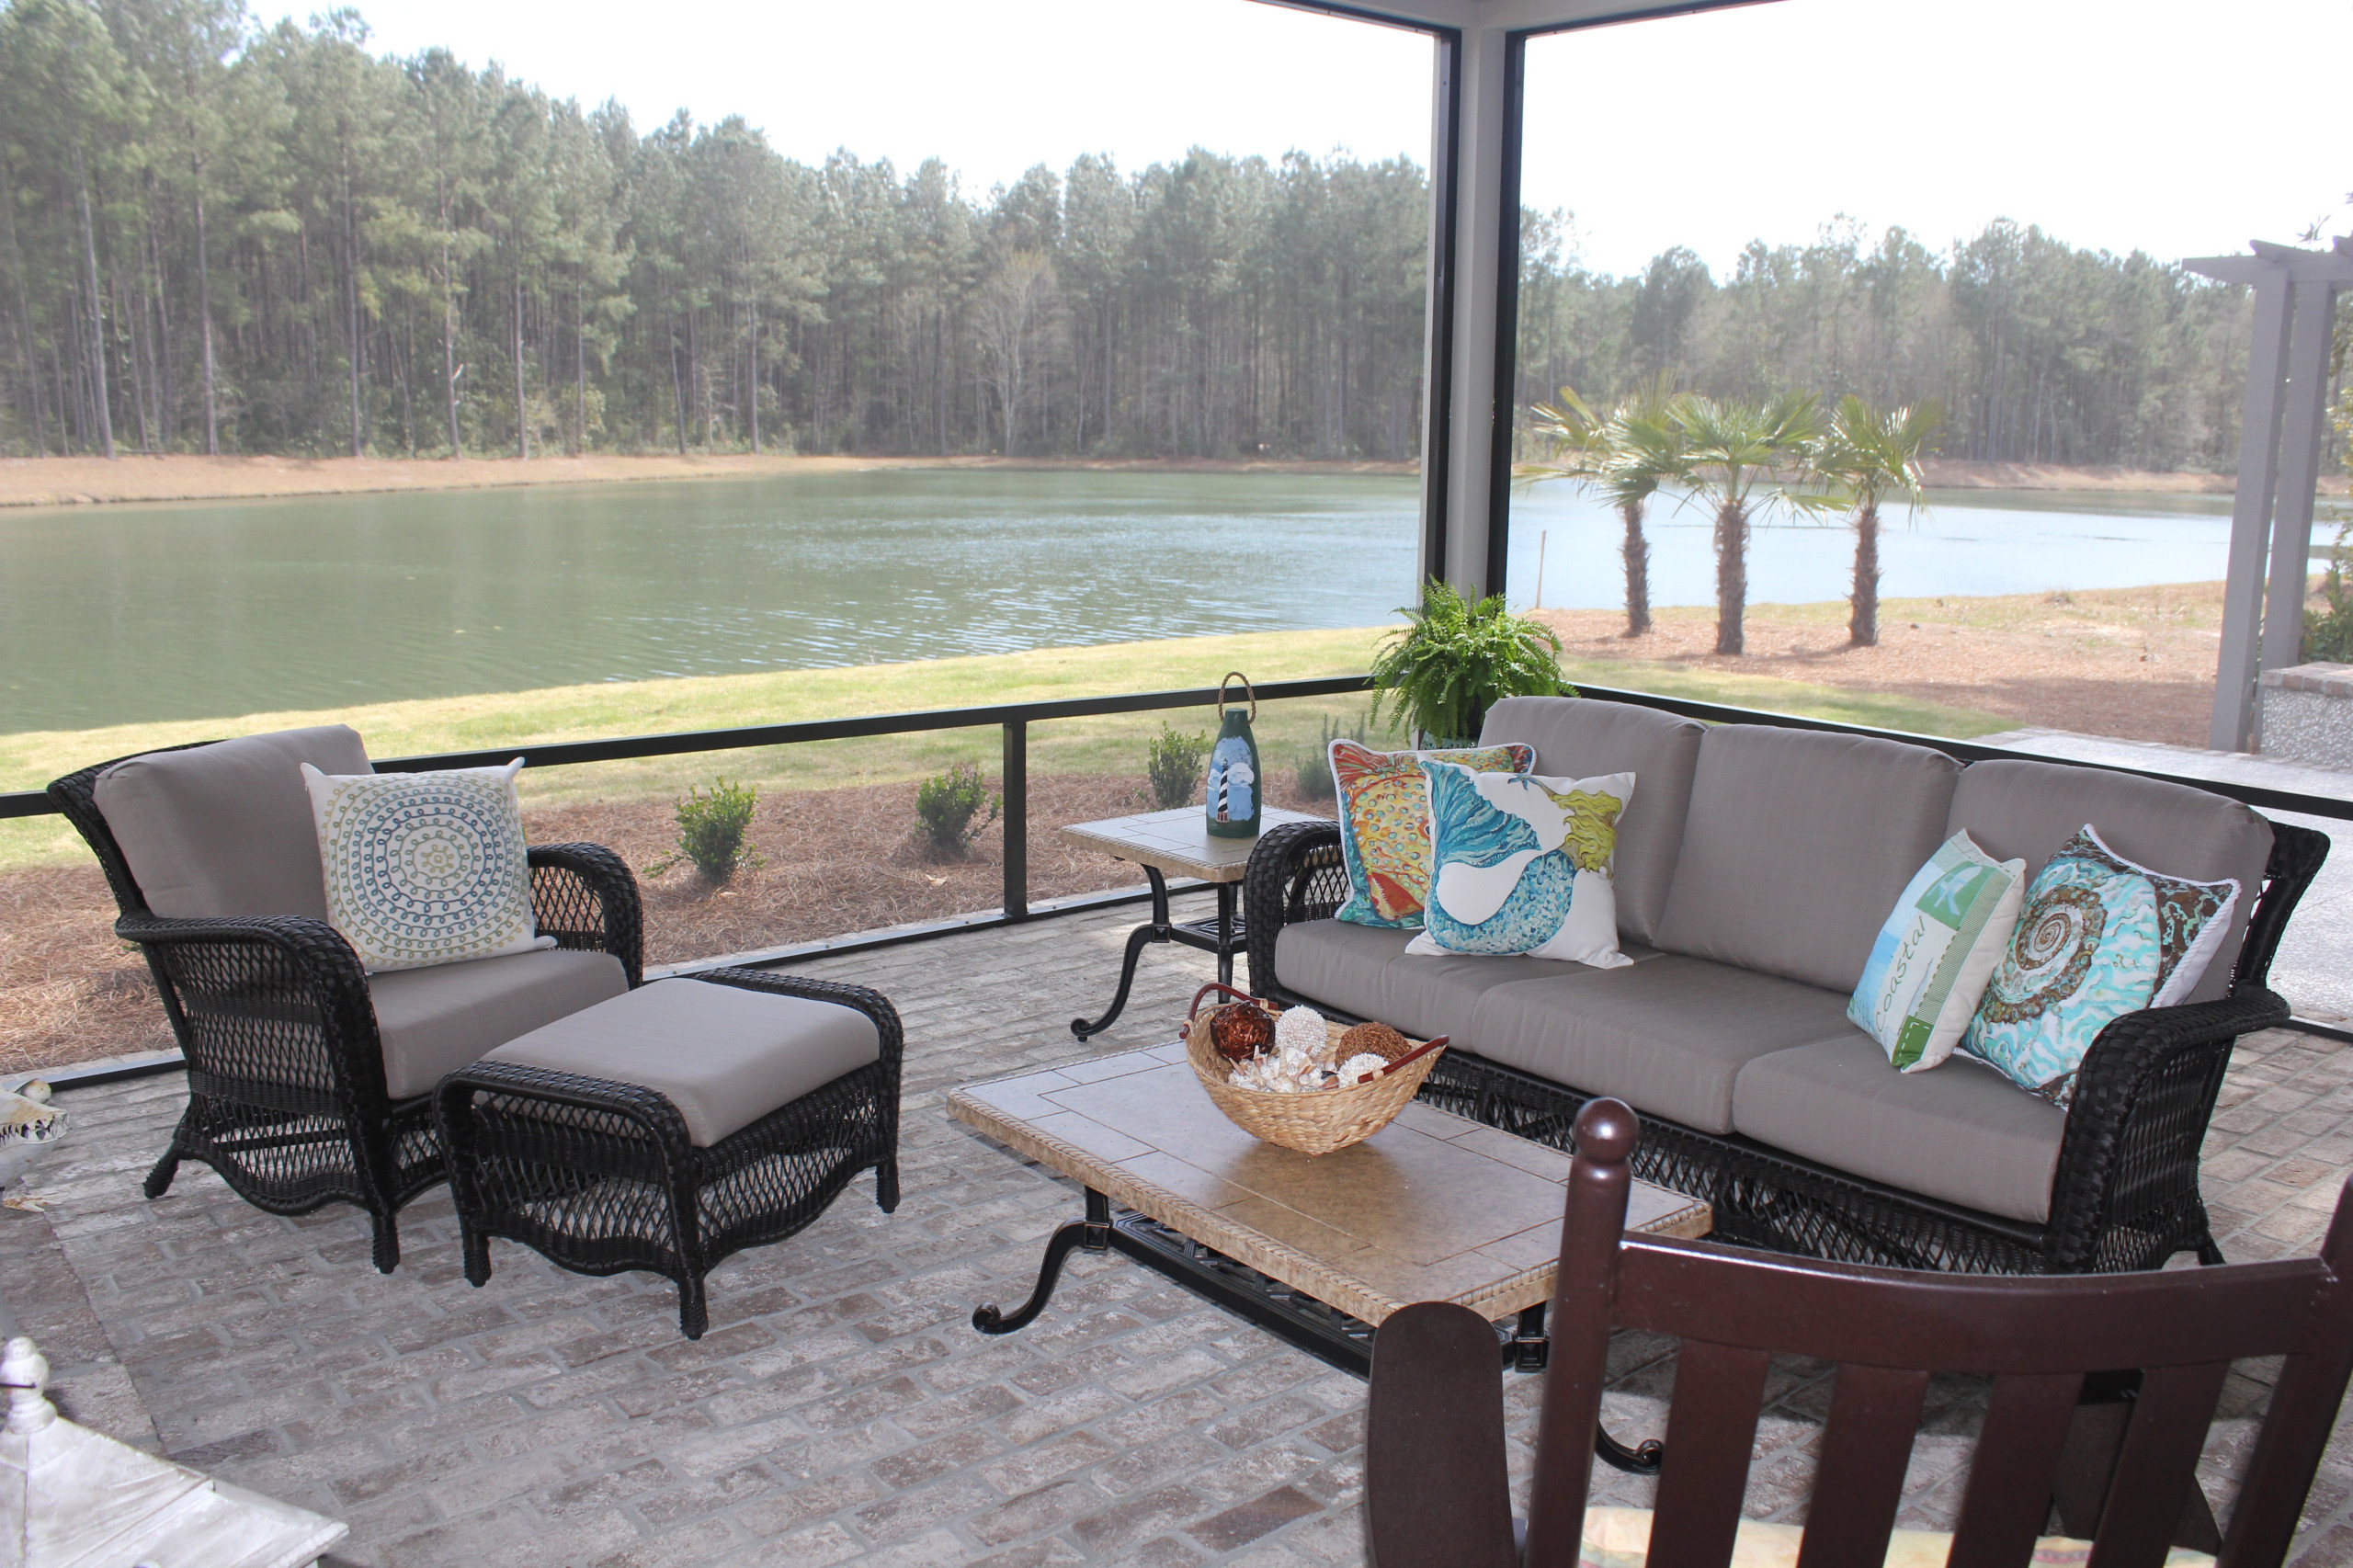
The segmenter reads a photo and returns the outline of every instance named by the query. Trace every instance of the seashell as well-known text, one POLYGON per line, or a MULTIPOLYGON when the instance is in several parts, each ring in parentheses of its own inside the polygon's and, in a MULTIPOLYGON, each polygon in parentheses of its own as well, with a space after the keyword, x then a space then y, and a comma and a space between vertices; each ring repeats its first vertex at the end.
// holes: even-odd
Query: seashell
POLYGON ((1276 1021, 1256 1003, 1245 1002, 1220 1008, 1211 1016, 1210 1032, 1212 1045, 1227 1061, 1244 1062, 1264 1051, 1275 1037, 1276 1021))

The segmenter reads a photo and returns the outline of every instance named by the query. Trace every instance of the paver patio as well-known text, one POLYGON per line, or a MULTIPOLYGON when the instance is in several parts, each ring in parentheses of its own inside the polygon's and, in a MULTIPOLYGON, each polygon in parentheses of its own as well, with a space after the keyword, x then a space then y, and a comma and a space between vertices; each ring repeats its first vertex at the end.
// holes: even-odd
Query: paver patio
MULTIPOLYGON (((710 1276, 711 1332, 698 1344, 678 1337, 671 1287, 643 1275, 585 1280, 498 1243, 487 1288, 465 1285, 448 1198, 431 1194, 403 1214, 404 1264, 388 1278, 369 1267, 367 1225, 345 1207, 290 1221, 256 1211, 196 1166, 152 1205, 138 1191, 183 1098, 168 1076, 73 1092, 74 1139, 35 1174, 48 1214, 0 1210, 0 1297, 59 1364, 60 1402, 90 1424, 351 1524, 345 1561, 381 1564, 1039 1564, 1087 1562, 1284 1565, 1360 1562, 1361 1384, 1120 1258, 1079 1256, 1047 1314, 1023 1334, 989 1340, 968 1325, 974 1302, 1024 1298, 1046 1233, 1076 1210, 1075 1188, 948 1120, 942 1096, 958 1083, 1165 1039, 1210 960, 1166 948, 1147 953, 1128 1016, 1086 1047, 1069 1039, 1067 1019, 1100 1009, 1133 910, 1112 910, 795 966, 884 989, 907 1021, 903 1207, 888 1219, 873 1209, 870 1176, 798 1238, 727 1261, 710 1276)), ((2238 1259, 2313 1251, 2353 1155, 2353 1062, 2331 1042, 2280 1031, 2241 1043, 2207 1151, 2207 1191, 2225 1252, 2238 1259)), ((1799 1518, 1830 1379, 1823 1367, 1779 1363, 1752 1474, 1751 1513, 1799 1518)), ((1949 1523, 1984 1392, 1975 1381, 1946 1379, 1932 1392, 1904 1522, 1949 1523)), ((2353 1562, 2353 1443, 2342 1427, 2315 1487, 2301 1562, 2353 1562)), ((1624 1335, 1608 1419, 1621 1437, 1658 1433, 1673 1368, 1657 1345, 1624 1335)), ((1506 1383, 1516 1471, 1524 1478, 1535 1428, 1537 1379, 1506 1383)), ((2207 1456, 2208 1492, 2222 1504, 2249 1422, 2222 1426, 2207 1456)), ((1608 1501, 1646 1502, 1650 1483, 1599 1471, 1608 1501)), ((2243 1413, 2262 1398, 2261 1368, 2247 1368, 2228 1398, 2243 1413)))

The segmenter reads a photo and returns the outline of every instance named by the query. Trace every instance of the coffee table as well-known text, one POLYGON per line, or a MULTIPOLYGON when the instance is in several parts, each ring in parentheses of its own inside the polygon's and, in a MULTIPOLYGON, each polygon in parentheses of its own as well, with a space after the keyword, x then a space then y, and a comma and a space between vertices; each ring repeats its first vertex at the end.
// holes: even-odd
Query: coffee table
MULTIPOLYGON (((1152 918, 1129 937, 1117 991, 1108 1011, 1097 1020, 1074 1019, 1071 1032, 1083 1040, 1109 1028, 1125 1008, 1142 948, 1155 942, 1176 942, 1216 954, 1219 983, 1233 983, 1233 957, 1245 942, 1245 928, 1235 906, 1235 893, 1258 839, 1211 837, 1203 808, 1196 805, 1063 826, 1058 835, 1067 844, 1099 851, 1143 867, 1152 895, 1152 918), (1218 914, 1212 921, 1174 922, 1170 916, 1165 874, 1188 875, 1214 885, 1218 914)), ((1328 820, 1267 806, 1262 810, 1261 830, 1288 823, 1328 820)))
MULTIPOLYGON (((954 1118, 1085 1186, 1085 1217, 1064 1222, 1049 1240, 1034 1292, 1017 1311, 983 1304, 972 1316, 982 1333, 1013 1333, 1033 1321, 1048 1303, 1070 1250, 1116 1250, 1213 1300, 1335 1366, 1365 1376, 1378 1324, 1404 1306, 1420 1301, 1453 1301, 1497 1320, 1503 1362, 1525 1371, 1542 1368, 1548 1346, 1543 1312, 1554 1288, 1568 1155, 1416 1101, 1373 1138, 1332 1153, 1313 1157, 1261 1142, 1227 1120, 1203 1092, 1177 1041, 962 1086, 949 1096, 954 1118)), ((1629 1206, 1630 1229, 1654 1235, 1699 1237, 1711 1227, 1709 1205, 1638 1180, 1629 1206)), ((1629 1451, 1603 1435, 1602 1457, 1641 1473, 1656 1469, 1655 1444, 1629 1451)))

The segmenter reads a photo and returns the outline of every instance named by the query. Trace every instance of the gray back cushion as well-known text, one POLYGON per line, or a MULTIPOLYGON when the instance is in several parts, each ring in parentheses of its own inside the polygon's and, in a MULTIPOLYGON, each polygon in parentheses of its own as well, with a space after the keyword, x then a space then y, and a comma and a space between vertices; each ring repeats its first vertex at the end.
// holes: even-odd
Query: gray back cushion
POLYGON ((1483 745, 1521 741, 1536 748, 1536 773, 1554 777, 1586 778, 1624 770, 1635 773, 1634 793, 1620 822, 1613 869, 1620 929, 1636 941, 1654 942, 1675 870, 1704 727, 1699 722, 1629 704, 1581 699, 1516 697, 1498 701, 1487 715, 1481 737, 1483 745))
POLYGON ((1849 994, 1859 982, 1874 938, 1905 885, 1944 838, 1960 765, 1939 752, 1884 740, 1754 724, 1730 724, 1710 729, 1701 744, 1679 856, 1656 946, 1849 994))
POLYGON ((2024 858, 2030 878, 2079 828, 2090 824, 2114 852, 2154 871, 2198 881, 2239 880, 2241 892, 2222 946, 2188 999, 2200 1002, 2223 996, 2273 843, 2270 824, 2244 804, 2184 785, 2055 763, 2023 760, 1991 760, 1973 764, 1964 772, 1953 795, 1947 833, 1966 830, 1985 852, 1998 858, 2024 858))
POLYGON ((96 782, 95 800, 152 912, 165 916, 246 918, 284 915, 326 918, 322 868, 311 801, 299 769, 304 761, 333 776, 373 772, 358 733, 341 724, 277 733, 129 758, 106 770, 96 782))

